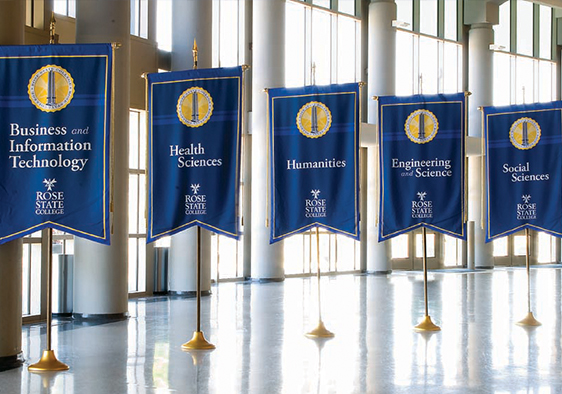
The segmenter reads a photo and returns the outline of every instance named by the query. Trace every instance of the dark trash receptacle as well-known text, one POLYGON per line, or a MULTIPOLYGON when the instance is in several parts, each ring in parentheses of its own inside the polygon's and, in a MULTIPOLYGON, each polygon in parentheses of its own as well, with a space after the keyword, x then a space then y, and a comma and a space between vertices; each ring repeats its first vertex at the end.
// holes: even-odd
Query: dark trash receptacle
POLYGON ((154 247, 155 254, 154 265, 154 287, 153 294, 167 294, 168 290, 168 263, 169 247, 154 247))

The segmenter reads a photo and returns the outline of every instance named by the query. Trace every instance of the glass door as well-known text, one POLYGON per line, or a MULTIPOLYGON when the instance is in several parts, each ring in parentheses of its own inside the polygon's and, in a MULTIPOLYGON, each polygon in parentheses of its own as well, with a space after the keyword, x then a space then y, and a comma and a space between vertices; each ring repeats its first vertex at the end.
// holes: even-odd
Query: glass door
POLYGON ((526 252, 527 244, 524 230, 514 234, 494 240, 493 243, 493 249, 494 265, 497 266, 511 267, 516 266, 525 266, 526 262, 526 252))

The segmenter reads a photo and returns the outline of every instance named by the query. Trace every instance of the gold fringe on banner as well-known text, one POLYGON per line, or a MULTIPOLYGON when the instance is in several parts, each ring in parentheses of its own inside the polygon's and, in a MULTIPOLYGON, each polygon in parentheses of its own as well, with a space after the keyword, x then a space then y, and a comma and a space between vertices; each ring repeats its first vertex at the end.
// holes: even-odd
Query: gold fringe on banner
MULTIPOLYGON (((381 142, 379 136, 379 126, 378 121, 375 125, 376 141, 379 149, 375 148, 375 197, 377 202, 381 201, 381 193, 382 195, 380 184, 380 146, 381 142)), ((380 209, 380 203, 376 203, 375 206, 375 226, 378 226, 379 221, 380 209)), ((379 102, 379 96, 372 96, 372 100, 379 102)), ((367 161, 369 161, 369 154, 367 154, 367 161)), ((379 107, 377 107, 377 111, 381 111, 379 107)))
MULTIPOLYGON (((242 68, 242 72, 241 91, 242 89, 241 97, 242 95, 241 110, 242 113, 241 118, 241 134, 241 144, 240 155, 239 159, 241 162, 240 168, 241 174, 244 178, 243 183, 245 189, 247 186, 245 169, 246 169, 245 161, 242 156, 243 153, 244 157, 249 154, 246 150, 246 137, 244 132, 246 127, 245 104, 245 72, 249 70, 250 66, 245 64, 241 66, 242 68)), ((241 218, 241 225, 244 226, 244 212, 245 200, 243 196, 240 203, 241 204, 236 204, 236 210, 240 209, 236 216, 241 218)), ((236 199, 240 198, 237 194, 236 199)))
POLYGON ((266 135, 266 197, 265 202, 266 206, 265 215, 265 226, 269 228, 269 219, 270 185, 271 180, 270 177, 270 157, 271 153, 270 149, 269 124, 269 98, 268 87, 263 90, 266 94, 266 131, 265 129, 266 135))
POLYGON ((467 145, 469 132, 468 131, 468 103, 471 92, 467 91, 464 92, 465 98, 464 118, 464 122, 465 132, 463 137, 464 139, 464 166, 465 164, 464 172, 464 202, 463 207, 464 213, 463 217, 464 223, 468 223, 468 192, 469 160, 467 154, 467 145))
POLYGON ((482 129, 481 142, 481 228, 485 230, 485 213, 486 209, 485 192, 485 185, 486 187, 485 178, 485 166, 486 162, 485 145, 484 120, 483 106, 478 108, 482 114, 481 120, 482 118, 481 131, 482 129))
POLYGON ((111 73, 112 77, 111 88, 111 101, 110 108, 111 106, 110 127, 110 197, 110 234, 114 235, 114 219, 112 214, 114 214, 114 196, 115 174, 115 129, 115 94, 114 96, 115 88, 115 61, 116 63, 115 54, 116 50, 121 47, 121 43, 115 42, 112 45, 112 66, 111 73))
MULTIPOLYGON (((146 173, 145 180, 145 200, 146 202, 144 212, 144 218, 146 223, 146 227, 147 231, 150 231, 148 220, 148 213, 149 191, 150 183, 149 181, 151 174, 149 166, 149 153, 147 148, 145 155, 145 169, 146 173)), ((148 130, 149 124, 149 113, 148 90, 149 88, 147 74, 145 71, 141 76, 145 81, 145 123, 147 128, 146 137, 146 147, 149 148, 150 132, 152 130, 148 130)))
MULTIPOLYGON (((362 89, 367 83, 360 81, 359 83, 358 81, 359 91, 359 145, 359 149, 361 149, 362 131, 362 89)), ((359 212, 361 212, 361 202, 362 204, 361 197, 361 182, 362 176, 360 156, 356 159, 359 161, 359 177, 357 181, 359 184, 359 196, 356 196, 356 199, 359 198, 359 212)), ((365 219, 361 218, 362 215, 360 213, 360 221, 365 219)))
POLYGON ((381 148, 381 140, 379 130, 380 125, 378 123, 374 125, 377 138, 378 148, 374 148, 375 166, 375 196, 376 200, 375 209, 375 226, 378 227, 379 223, 381 204, 380 203, 382 197, 381 180, 380 152, 381 148))

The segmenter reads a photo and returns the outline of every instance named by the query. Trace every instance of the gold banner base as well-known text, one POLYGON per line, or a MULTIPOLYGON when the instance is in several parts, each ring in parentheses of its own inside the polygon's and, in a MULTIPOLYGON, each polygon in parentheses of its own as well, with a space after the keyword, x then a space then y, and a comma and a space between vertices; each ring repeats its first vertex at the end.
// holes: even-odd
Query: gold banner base
POLYGON ((331 338, 335 336, 335 334, 326 329, 324 323, 320 320, 319 319, 318 326, 311 331, 305 334, 307 337, 312 338, 331 338))
POLYGON ((419 324, 414 327, 414 330, 419 332, 434 331, 439 331, 441 330, 439 326, 435 325, 432 321, 429 315, 426 315, 423 320, 419 324))
POLYGON ((517 325, 522 326, 541 326, 542 324, 538 321, 534 317, 532 312, 529 312, 525 318, 516 323, 517 325))
POLYGON ((34 372, 60 371, 69 370, 69 366, 59 361, 56 357, 53 350, 45 350, 40 360, 36 363, 29 366, 28 370, 34 372))
POLYGON ((215 349, 215 346, 207 341, 202 331, 195 331, 191 340, 183 344, 181 347, 184 350, 211 350, 215 349))

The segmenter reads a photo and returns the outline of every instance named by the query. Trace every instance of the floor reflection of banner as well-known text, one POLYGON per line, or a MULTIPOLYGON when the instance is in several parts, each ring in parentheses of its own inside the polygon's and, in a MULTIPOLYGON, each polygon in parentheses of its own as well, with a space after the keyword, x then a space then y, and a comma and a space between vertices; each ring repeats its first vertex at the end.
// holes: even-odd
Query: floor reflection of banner
POLYGON ((0 202, 0 243, 26 235, 47 227, 55 228, 75 235, 106 244, 110 242, 109 215, 109 134, 111 99, 112 48, 110 44, 92 44, 88 45, 56 45, 0 47, 0 131, 0 202))
POLYGON ((379 130, 381 174, 381 194, 379 240, 384 240, 423 226, 445 234, 464 239, 466 235, 464 221, 464 169, 465 99, 464 94, 450 94, 448 95, 424 95, 405 97, 379 97, 379 130))
POLYGON ((359 133, 359 84, 316 86, 288 89, 282 88, 269 90, 271 167, 272 180, 271 189, 272 222, 270 242, 276 242, 287 236, 302 232, 314 227, 320 227, 358 239, 359 235, 358 220, 358 155, 359 133))
POLYGON ((149 182, 148 243, 163 236, 171 235, 196 225, 233 238, 239 238, 238 217, 238 207, 242 106, 242 67, 191 70, 148 75, 149 125, 149 182))
POLYGON ((544 231, 562 237, 562 102, 558 102, 502 107, 486 107, 483 110, 485 139, 486 166, 486 240, 490 241, 526 228, 544 231))

